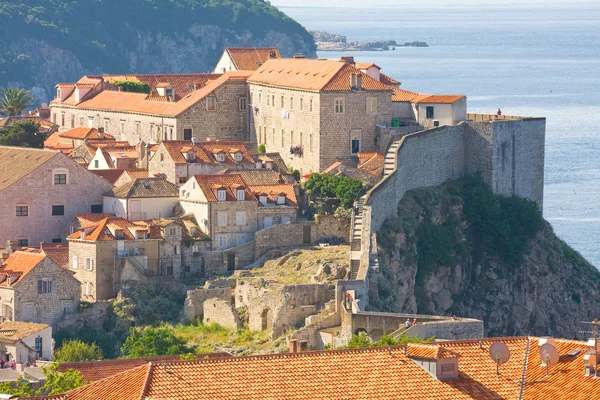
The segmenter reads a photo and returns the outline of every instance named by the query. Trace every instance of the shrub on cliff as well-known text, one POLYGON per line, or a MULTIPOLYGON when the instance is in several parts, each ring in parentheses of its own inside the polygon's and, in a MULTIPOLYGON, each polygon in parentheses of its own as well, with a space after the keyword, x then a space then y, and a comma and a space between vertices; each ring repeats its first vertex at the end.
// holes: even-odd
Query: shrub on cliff
POLYGON ((99 360, 103 359, 103 354, 101 349, 94 343, 86 343, 77 339, 71 339, 63 342, 61 346, 54 352, 54 360, 57 362, 71 362, 84 361, 99 360))
POLYGON ((132 321, 136 326, 145 325, 158 325, 164 322, 176 322, 179 318, 185 301, 186 293, 185 288, 180 285, 163 283, 138 285, 127 293, 127 297, 120 301, 115 302, 114 309, 116 316, 122 319, 132 321))
POLYGON ((185 341, 175 336, 174 329, 166 327, 148 327, 140 329, 131 328, 130 333, 121 348, 121 352, 125 358, 134 358, 152 356, 183 354, 189 353, 190 350, 185 341))
POLYGON ((306 184, 306 188, 307 192, 313 199, 317 197, 326 198, 336 198, 340 200, 340 206, 346 208, 352 208, 353 204, 358 198, 363 191, 363 185, 361 181, 351 178, 345 176, 313 173, 308 180, 306 184))

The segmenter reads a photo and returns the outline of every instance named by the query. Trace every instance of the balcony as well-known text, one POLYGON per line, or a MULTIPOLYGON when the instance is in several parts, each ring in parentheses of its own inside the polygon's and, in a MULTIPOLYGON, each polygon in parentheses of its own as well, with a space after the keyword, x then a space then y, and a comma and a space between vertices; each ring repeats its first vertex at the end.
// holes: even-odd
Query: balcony
POLYGON ((145 255, 145 249, 143 248, 126 248, 124 249, 118 249, 114 250, 114 254, 115 258, 125 258, 145 255))

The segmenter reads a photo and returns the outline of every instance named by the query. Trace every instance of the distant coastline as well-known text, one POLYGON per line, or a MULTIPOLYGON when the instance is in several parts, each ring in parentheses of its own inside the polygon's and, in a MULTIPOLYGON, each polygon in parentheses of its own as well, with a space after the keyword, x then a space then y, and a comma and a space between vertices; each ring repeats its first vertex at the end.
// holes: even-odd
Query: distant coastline
POLYGON ((315 41, 318 51, 385 51, 394 50, 398 47, 429 47, 428 43, 419 41, 407 42, 400 44, 393 40, 377 40, 363 41, 347 40, 347 37, 343 35, 321 31, 310 31, 315 41))

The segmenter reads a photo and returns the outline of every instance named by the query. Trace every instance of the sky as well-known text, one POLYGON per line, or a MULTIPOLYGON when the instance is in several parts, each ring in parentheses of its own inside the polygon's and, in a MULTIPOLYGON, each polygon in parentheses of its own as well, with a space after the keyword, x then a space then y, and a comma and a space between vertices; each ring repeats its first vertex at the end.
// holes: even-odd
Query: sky
MULTIPOLYGON (((395 7, 399 6, 408 7, 424 7, 424 3, 411 0, 270 0, 273 5, 278 6, 296 6, 319 7, 340 7, 353 8, 386 7, 395 7)), ((484 1, 478 0, 429 0, 426 4, 427 7, 456 6, 502 6, 546 6, 550 5, 555 6, 580 4, 583 5, 591 5, 596 4, 597 0, 488 0, 484 1)))

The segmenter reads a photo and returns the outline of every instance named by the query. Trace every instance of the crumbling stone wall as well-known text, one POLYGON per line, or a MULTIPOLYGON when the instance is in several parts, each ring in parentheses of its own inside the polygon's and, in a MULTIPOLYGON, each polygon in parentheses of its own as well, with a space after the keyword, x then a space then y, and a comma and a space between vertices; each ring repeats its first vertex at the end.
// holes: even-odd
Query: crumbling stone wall
POLYGON ((213 298, 205 301, 203 307, 203 320, 205 324, 216 323, 224 327, 232 329, 238 329, 242 327, 242 324, 237 313, 230 300, 219 299, 217 298, 213 298))
POLYGON ((187 294, 184 306, 184 318, 187 320, 192 320, 198 317, 202 317, 204 313, 204 302, 209 299, 220 299, 232 302, 234 292, 229 282, 228 286, 218 287, 196 288, 197 289, 187 291, 187 294))
POLYGON ((75 333, 83 328, 88 328, 96 330, 103 330, 103 325, 107 317, 109 308, 113 301, 97 301, 89 306, 89 307, 80 312, 75 312, 70 314, 66 314, 63 318, 57 325, 57 330, 62 330, 75 333))

